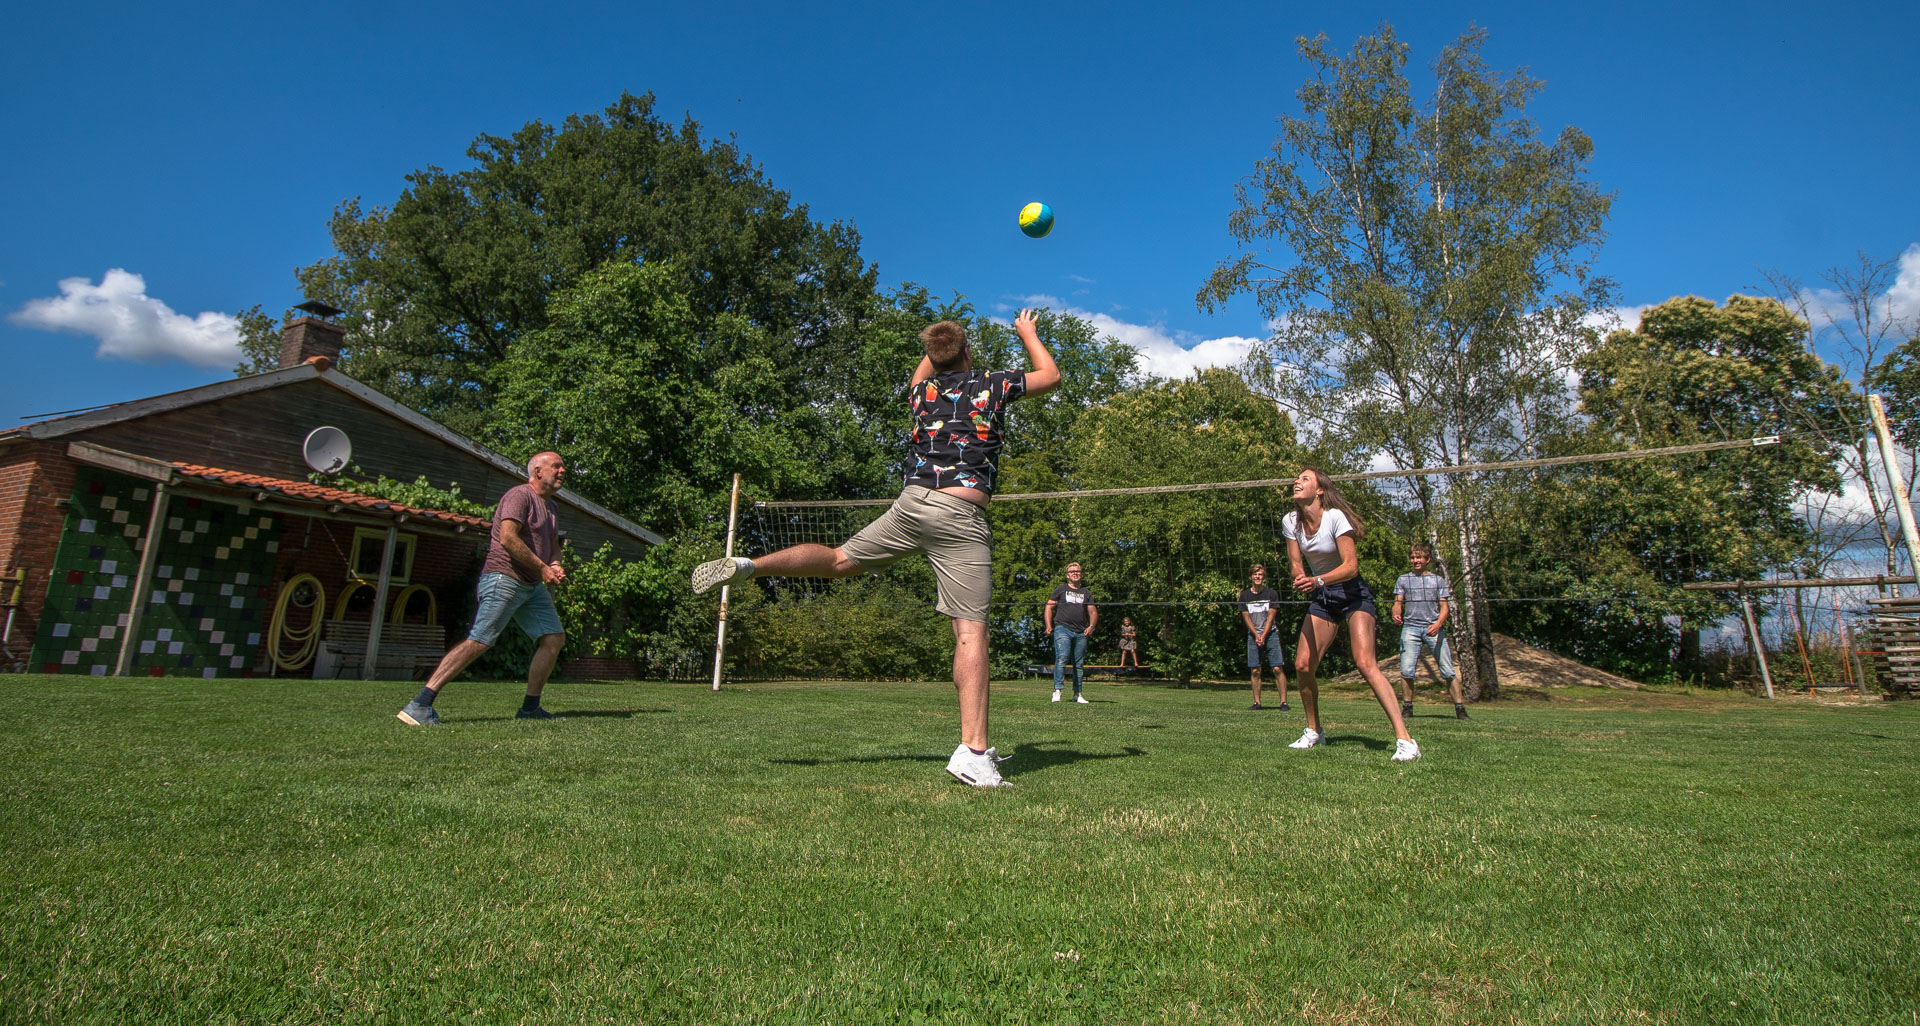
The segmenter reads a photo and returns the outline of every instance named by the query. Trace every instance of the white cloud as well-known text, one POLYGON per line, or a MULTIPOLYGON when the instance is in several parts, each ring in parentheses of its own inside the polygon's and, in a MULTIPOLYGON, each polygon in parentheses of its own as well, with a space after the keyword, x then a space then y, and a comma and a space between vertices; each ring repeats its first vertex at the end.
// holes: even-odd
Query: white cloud
POLYGON ((1920 243, 1915 243, 1901 254, 1896 280, 1887 293, 1890 314, 1892 318, 1910 325, 1920 318, 1920 243))
POLYGON ((1182 332, 1170 333, 1163 325, 1142 325, 1121 320, 1111 315, 1077 308, 1055 296, 1038 294, 1018 298, 1021 305, 1046 308, 1085 320, 1102 336, 1111 336, 1140 353, 1139 369, 1153 375, 1170 379, 1184 379, 1205 368, 1238 369, 1261 339, 1236 336, 1205 338, 1182 332))
POLYGON ((59 281, 60 296, 32 300, 8 318, 14 323, 29 328, 91 336, 99 341, 95 356, 145 362, 179 360, 205 367, 230 367, 240 360, 238 319, 224 313, 204 312, 193 318, 175 312, 167 304, 146 294, 143 277, 116 267, 106 272, 98 286, 82 276, 59 281))

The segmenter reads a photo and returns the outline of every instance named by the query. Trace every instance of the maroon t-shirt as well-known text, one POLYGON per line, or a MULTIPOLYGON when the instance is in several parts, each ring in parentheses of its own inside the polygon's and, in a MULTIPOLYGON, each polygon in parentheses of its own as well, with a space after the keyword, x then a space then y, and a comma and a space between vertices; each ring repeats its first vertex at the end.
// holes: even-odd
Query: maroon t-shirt
POLYGON ((496 572, 507 574, 524 583, 537 585, 542 579, 537 573, 531 577, 513 561, 502 543, 501 526, 507 520, 518 521, 522 526, 521 537, 544 565, 558 560, 557 511, 553 501, 539 498, 530 485, 522 484, 508 490, 499 501, 493 516, 487 557, 482 569, 483 574, 496 572))

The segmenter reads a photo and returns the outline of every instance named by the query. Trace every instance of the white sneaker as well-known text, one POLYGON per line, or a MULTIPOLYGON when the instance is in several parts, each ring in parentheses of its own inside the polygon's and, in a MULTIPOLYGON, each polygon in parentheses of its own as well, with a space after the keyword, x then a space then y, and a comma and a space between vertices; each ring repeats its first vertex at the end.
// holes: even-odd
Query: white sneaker
POLYGON ((715 586, 751 574, 753 563, 745 557, 724 557, 699 564, 692 572, 691 579, 693 592, 700 595, 715 586))
POLYGON ((1076 694, 1074 701, 1078 704, 1091 704, 1082 694, 1076 694))
POLYGON ((1416 760, 1422 756, 1418 744, 1410 739, 1396 739, 1395 751, 1390 761, 1399 762, 1408 762, 1416 760))
POLYGON ((1312 728, 1306 728, 1300 738, 1288 746, 1294 749, 1306 749, 1320 745, 1324 740, 1324 734, 1312 728))
POLYGON ((1059 689, 1055 689, 1052 693, 1051 702, 1056 703, 1062 701, 1062 693, 1059 689))
POLYGON ((996 749, 990 748, 980 754, 976 754, 963 744, 958 746, 947 764, 947 771, 958 780, 975 788, 1011 787, 1010 783, 1001 778, 996 765, 1002 759, 996 755, 996 749))

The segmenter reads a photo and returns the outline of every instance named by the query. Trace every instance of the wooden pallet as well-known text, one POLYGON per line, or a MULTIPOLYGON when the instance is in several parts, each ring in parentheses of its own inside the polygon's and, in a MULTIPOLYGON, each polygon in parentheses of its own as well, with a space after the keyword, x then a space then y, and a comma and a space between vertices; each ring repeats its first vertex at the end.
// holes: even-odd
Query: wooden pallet
POLYGON ((1888 697, 1912 697, 1920 694, 1920 598, 1875 598, 1866 600, 1873 609, 1873 616, 1859 626, 1873 649, 1862 653, 1871 657, 1888 697))

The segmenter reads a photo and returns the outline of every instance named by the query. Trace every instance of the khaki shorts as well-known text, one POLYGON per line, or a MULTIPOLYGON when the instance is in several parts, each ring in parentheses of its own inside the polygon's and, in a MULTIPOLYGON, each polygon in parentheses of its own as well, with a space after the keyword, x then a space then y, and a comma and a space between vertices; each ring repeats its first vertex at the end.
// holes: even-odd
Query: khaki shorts
POLYGON ((991 596, 991 532, 983 506, 920 486, 907 486, 885 513, 840 547, 843 555, 867 570, 882 569, 904 555, 918 551, 928 556, 937 578, 937 611, 955 619, 986 622, 991 596))

